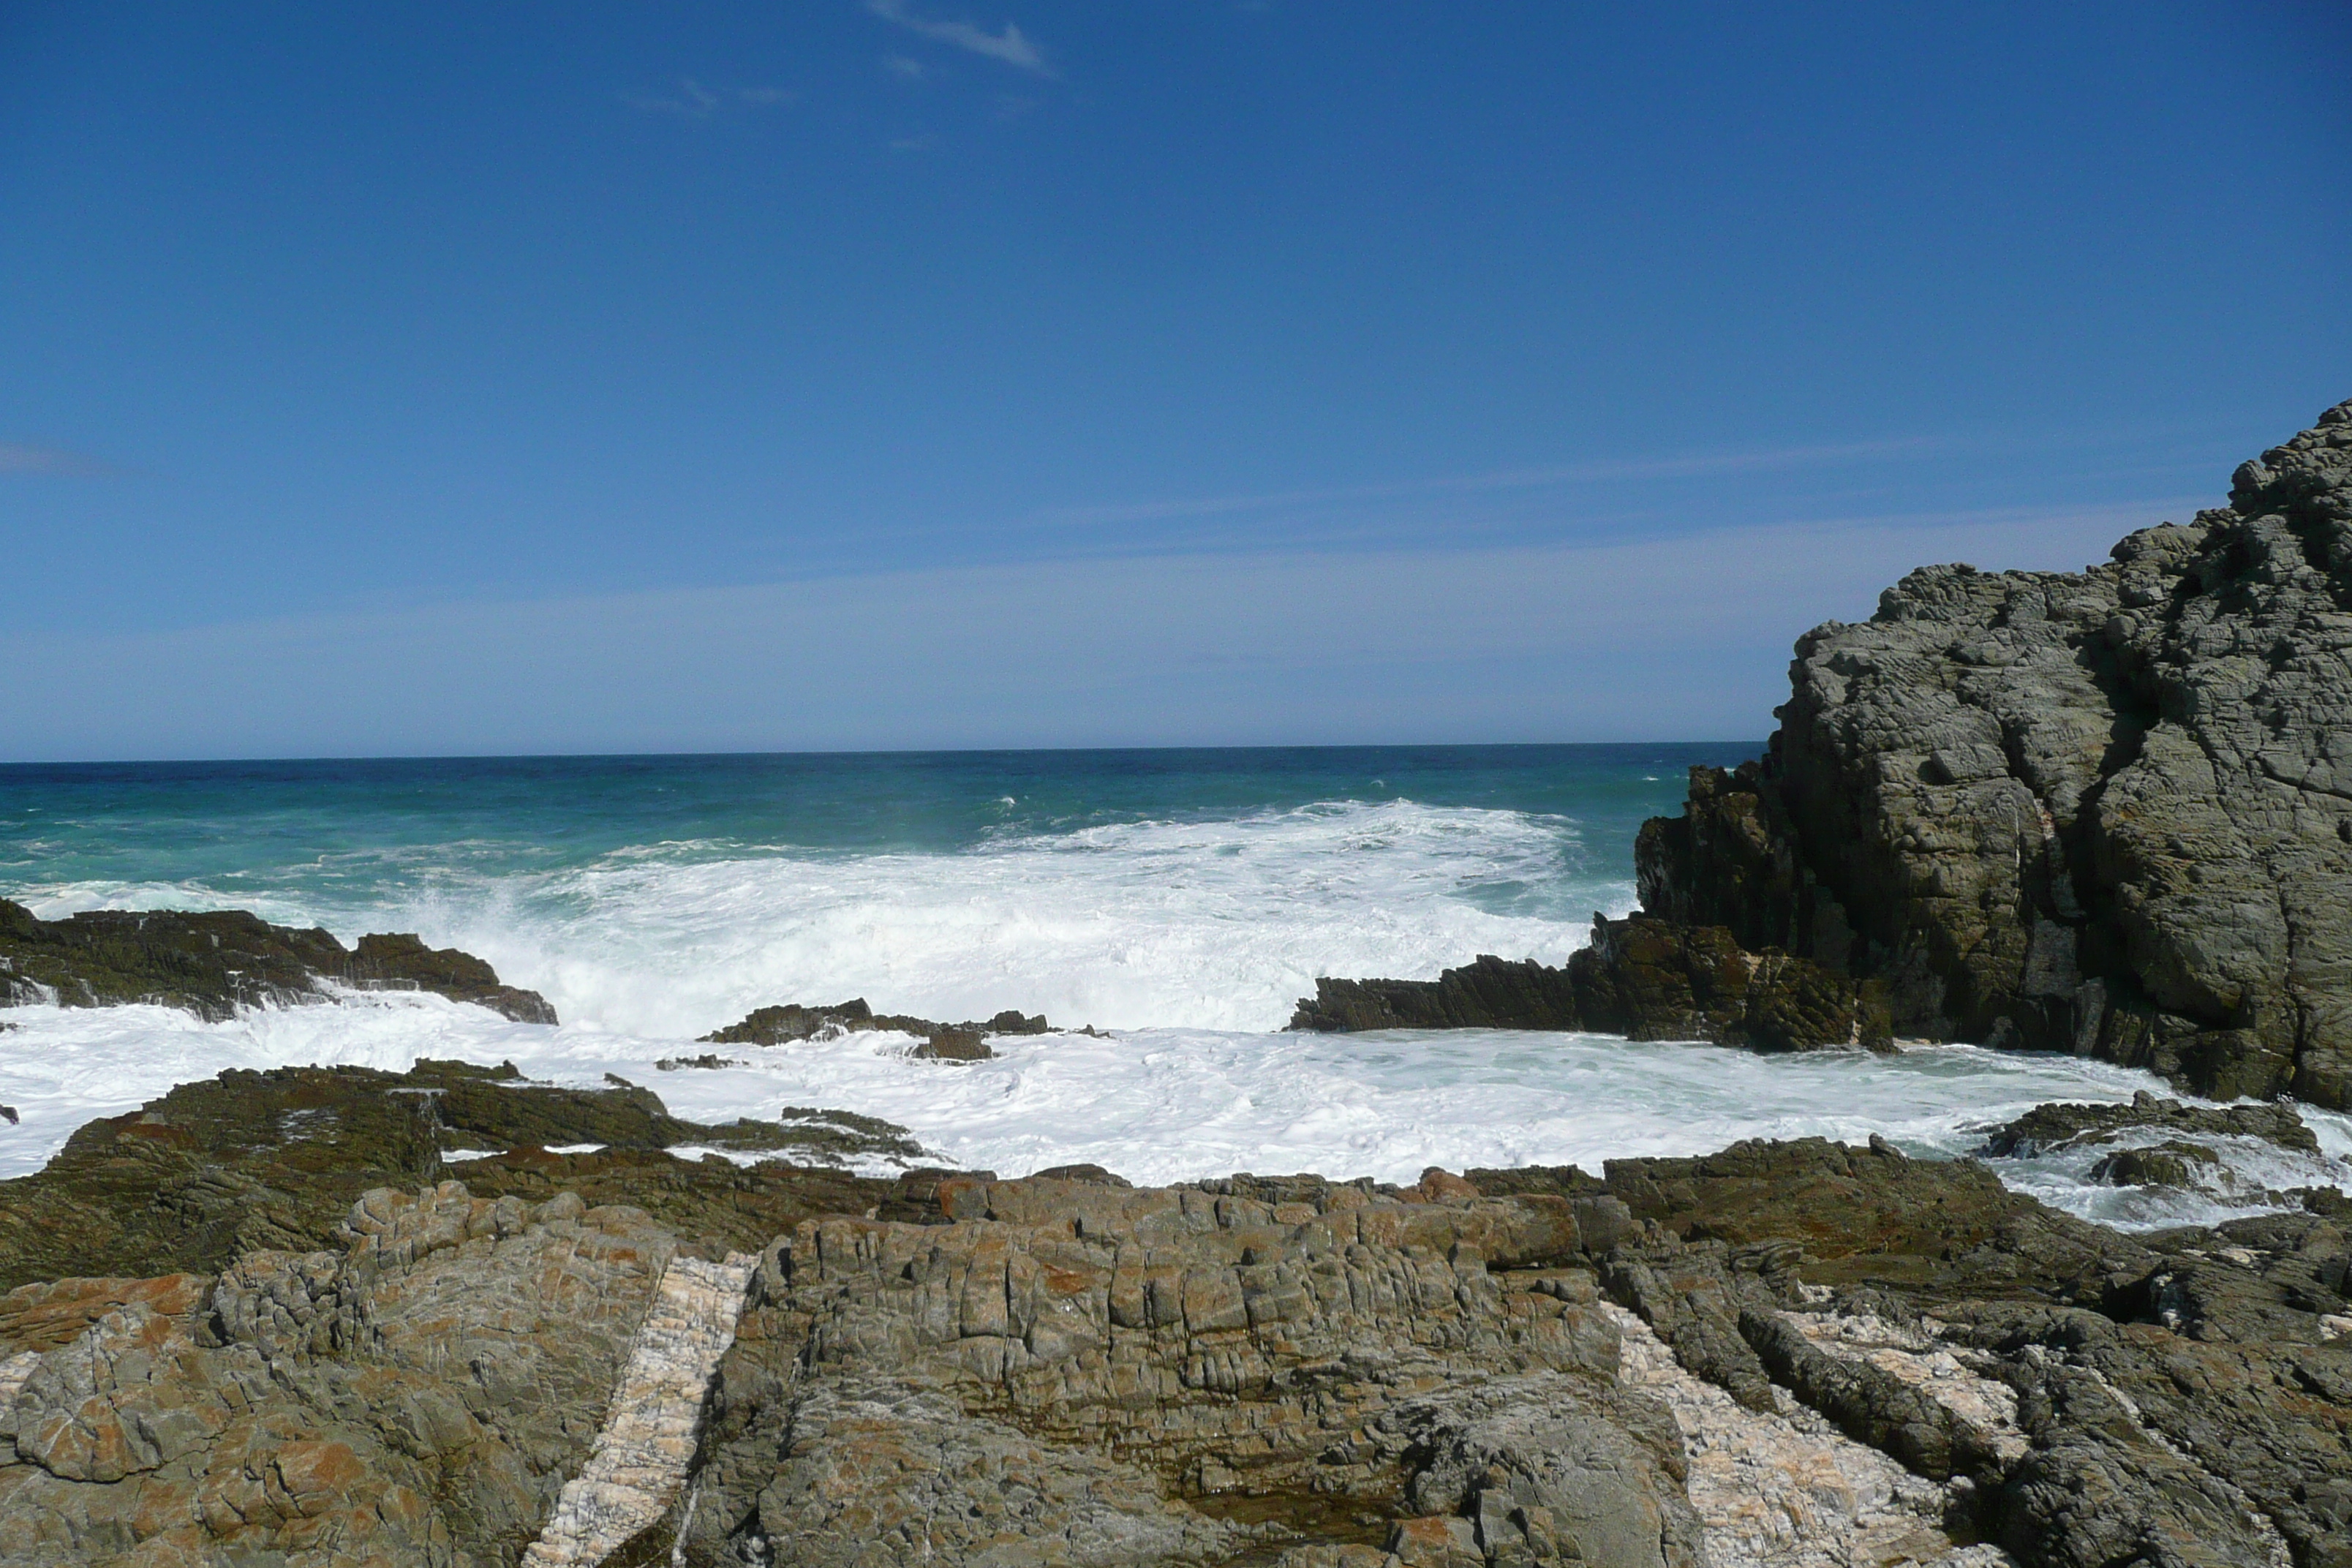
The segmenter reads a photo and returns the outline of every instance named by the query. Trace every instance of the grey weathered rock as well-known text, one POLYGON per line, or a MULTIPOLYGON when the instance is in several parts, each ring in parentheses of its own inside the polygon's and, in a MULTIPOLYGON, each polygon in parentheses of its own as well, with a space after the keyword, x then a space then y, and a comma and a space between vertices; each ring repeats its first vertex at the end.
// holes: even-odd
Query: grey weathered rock
POLYGON ((1590 1273, 1549 1268, 1584 1245, 1580 1209, 1610 1230, 1618 1218, 1598 1199, 1481 1199, 1434 1177, 1400 1196, 1312 1179, 1239 1179, 1192 1188, 1139 1190, 1089 1181, 936 1181, 930 1224, 830 1218, 803 1225, 771 1252, 719 1384, 698 1505, 681 1535, 686 1562, 1124 1563, 1222 1562, 1256 1542, 1318 1545, 1334 1563, 1385 1546, 1402 1563, 1433 1562, 1458 1551, 1474 1563, 1690 1563, 1696 1538, 1665 1413, 1616 1386, 1617 1331, 1594 1305, 1590 1273))
POLYGON ((0 1564, 83 1563, 489 1565, 509 1563, 589 1451, 628 1348, 672 1254, 670 1238, 635 1209, 589 1209, 569 1194, 532 1209, 512 1199, 476 1200, 452 1183, 413 1194, 379 1191, 352 1211, 341 1251, 250 1253, 214 1279, 68 1282, 44 1292, 45 1328, 3 1366, 16 1388, 0 1414, 0 1564))
POLYGON ((2352 1106, 2352 403, 2236 472, 2229 506, 2132 534, 2085 573, 1980 573, 1969 566, 1924 567, 1886 592, 1870 622, 1824 625, 1799 640, 1790 699, 1762 763, 1695 773, 1685 815, 1647 824, 1636 849, 1646 911, 1685 924, 1726 926, 1747 949, 1780 948, 1884 987, 1898 1035, 2074 1051, 2149 1069, 2215 1097, 2291 1092, 2322 1105, 2352 1106))

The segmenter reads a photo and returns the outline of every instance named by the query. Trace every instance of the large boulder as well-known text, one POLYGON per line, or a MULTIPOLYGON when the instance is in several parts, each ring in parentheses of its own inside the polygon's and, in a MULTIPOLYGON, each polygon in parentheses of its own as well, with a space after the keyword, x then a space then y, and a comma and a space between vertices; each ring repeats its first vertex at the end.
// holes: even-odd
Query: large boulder
POLYGON ((2132 534, 2084 573, 1982 573, 1963 564, 1921 568, 1887 591, 1868 623, 1822 625, 1798 642, 1790 699, 1764 759, 1732 772, 1696 769, 1684 816, 1648 823, 1637 843, 1638 886, 1647 912, 1678 923, 1725 926, 1743 948, 1778 948, 1884 987, 1897 1035, 2082 1053, 2149 1069, 2211 1096, 2294 1094, 2331 1107, 2352 1105, 2352 403, 2236 472, 2229 506, 2132 534))

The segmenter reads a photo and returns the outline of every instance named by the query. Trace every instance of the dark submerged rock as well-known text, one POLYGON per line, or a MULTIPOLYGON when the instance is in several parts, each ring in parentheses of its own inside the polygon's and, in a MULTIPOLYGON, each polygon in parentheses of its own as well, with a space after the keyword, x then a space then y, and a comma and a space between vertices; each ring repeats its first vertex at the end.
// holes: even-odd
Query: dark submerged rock
POLYGON ((1887 591, 1868 623, 1821 626, 1798 641, 1790 697, 1761 763, 1695 772, 1684 816, 1646 824, 1636 846, 1640 894, 1648 913, 1687 925, 1723 925, 1748 949, 1776 947, 1882 986, 1899 1035, 2074 1052, 2147 1068, 2215 1099, 2288 1092, 2333 1108, 2352 1105, 2352 403, 2236 472, 2228 506, 2133 533, 2085 573, 1980 573, 1963 564, 1921 568, 1887 591))
POLYGON ((984 1040, 987 1035, 1041 1035, 1053 1032, 1045 1018, 1006 1009, 985 1022, 945 1024, 907 1016, 874 1014, 864 998, 831 1005, 787 1004, 759 1008, 737 1023, 701 1037, 700 1043, 773 1046, 827 1035, 873 1031, 908 1034, 923 1041, 908 1054, 919 1058, 961 1061, 990 1060, 994 1055, 984 1040))
POLYGON ((11 1005, 49 1001, 70 1007, 145 1003, 182 1008, 211 1021, 226 1021, 241 1006, 299 1005, 330 1000, 334 984, 362 988, 421 990, 478 1005, 519 1022, 555 1024, 556 1013, 538 994, 501 984, 489 963, 457 950, 431 950, 415 934, 372 934, 348 951, 329 931, 274 926, 246 911, 89 911, 55 921, 41 921, 21 905, 0 898, 0 997, 11 1005))

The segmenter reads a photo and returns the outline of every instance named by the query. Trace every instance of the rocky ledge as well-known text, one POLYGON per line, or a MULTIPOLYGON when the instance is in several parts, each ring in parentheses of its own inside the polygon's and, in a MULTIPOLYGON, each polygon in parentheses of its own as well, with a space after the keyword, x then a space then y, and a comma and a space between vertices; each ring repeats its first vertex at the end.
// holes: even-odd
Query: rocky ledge
POLYGON ((496 1190, 507 1171, 363 1193, 333 1224, 175 1269, 42 1279, 0 1298, 0 1563, 578 1564, 1269 1564, 1286 1568, 1818 1565, 1822 1563, 2352 1565, 2352 1205, 2130 1238, 2004 1190, 1986 1169, 1811 1140, 1604 1167, 1426 1174, 1415 1187, 1256 1175, 1142 1190, 1095 1171, 1013 1181, 929 1170, 891 1184, 803 1172, 799 1212, 775 1192, 729 1213, 638 1173, 643 1206, 496 1190))
POLYGON ((1853 1047, 1884 1049, 1891 1044, 1885 1005, 1876 990, 1806 959, 1774 951, 1748 952, 1722 927, 1697 927, 1637 915, 1616 921, 1596 915, 1591 942, 1559 968, 1485 955, 1431 982, 1318 979, 1317 996, 1300 1000, 1289 1027, 1326 1032, 1389 1028, 1508 1027, 1611 1033, 1634 1039, 1702 1040, 1769 1051, 1853 1047))
POLYGON ((415 934, 366 934, 350 950, 324 929, 301 930, 272 925, 246 911, 91 911, 54 921, 40 920, 20 904, 0 898, 0 1006, 47 1003, 85 1007, 144 1003, 185 1009, 211 1021, 225 1021, 242 1007, 332 1001, 338 988, 425 991, 484 1006, 517 1022, 557 1023, 553 1008, 536 993, 502 984, 489 963, 460 951, 430 949, 415 934))
POLYGON ((1323 981, 1294 1021, 1301 1027, 1449 1026, 1569 1027, 1782 1047, 1903 1037, 2074 1052, 2147 1069, 2210 1098, 2291 1094, 2330 1108, 2352 1107, 2352 403, 2235 472, 2229 506, 2135 532, 2084 573, 1983 573, 1965 564, 1922 568, 1887 591, 1869 622, 1820 626, 1797 642, 1790 696, 1763 758, 1733 770, 1694 768, 1684 814, 1645 823, 1635 848, 1642 915, 1597 924, 1594 945, 1561 971, 1486 959, 1432 982, 1323 981))

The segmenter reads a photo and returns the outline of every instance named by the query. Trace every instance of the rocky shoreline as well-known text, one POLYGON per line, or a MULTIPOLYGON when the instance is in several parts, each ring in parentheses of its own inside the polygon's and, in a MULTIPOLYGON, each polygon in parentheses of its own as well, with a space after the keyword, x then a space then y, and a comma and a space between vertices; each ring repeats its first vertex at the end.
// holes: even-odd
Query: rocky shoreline
POLYGON ((1294 1026, 1343 1030, 1413 1023, 1579 1028, 1784 1049, 1867 1043, 1885 1036, 2069 1052, 2147 1069, 2213 1099, 2288 1093, 2323 1107, 2352 1108, 2352 402, 2235 471, 2228 506, 2133 533, 2085 573, 1981 573, 1967 565, 1923 567, 1887 591, 1868 623, 1823 625, 1798 641, 1788 702, 1762 760, 1731 770, 1694 768, 1684 814, 1646 823, 1635 848, 1642 915, 1596 923, 1595 943, 1559 972, 1486 959, 1433 982, 1321 981, 1294 1026))
MULTIPOLYGON (((1292 1568, 1557 1563, 2352 1563, 2352 1199, 2314 1190, 2300 1211, 2134 1237, 2066 1216, 2004 1186, 1990 1168, 1807 1139, 1603 1167, 1428 1173, 1415 1187, 1257 1175, 1142 1190, 1094 1169, 1016 1180, 930 1169, 889 1181, 643 1146, 680 1132, 643 1090, 556 1090, 425 1063, 406 1076, 321 1069, 226 1075, 81 1136, 43 1175, 1 1185, 0 1563, 1275 1563, 1292 1568), (524 1143, 493 1157, 446 1158, 509 1100, 524 1143), (236 1196, 205 1224, 207 1194, 236 1196)), ((2126 1115, 2163 1129, 2185 1108, 2045 1107, 2001 1138, 2112 1136, 2126 1115)), ((692 1132, 766 1144, 778 1130, 745 1123, 692 1132)))
MULTIPOLYGON (((2135 535, 2087 574, 1915 572, 1866 625, 1809 633, 1767 758, 1737 771, 1695 770, 1685 812, 1642 831, 1639 915, 1597 921, 1592 943, 1560 969, 1485 958, 1431 981, 1322 980, 1294 1022, 1307 1029, 1530 1026, 1793 1050, 1940 1039, 2096 1055, 2242 1104, 2045 1105, 1984 1131, 1976 1159, 1917 1161, 1884 1140, 1746 1142, 1706 1157, 1425 1173, 1414 1185, 1246 1173, 1154 1188, 1081 1165, 1011 1180, 944 1167, 903 1127, 813 1107, 718 1124, 677 1117, 644 1084, 564 1087, 457 1061, 223 1072, 79 1129, 40 1173, 0 1183, 0 1563, 197 1568, 969 1564, 975 1568, 1669 1568, 1925 1563, 2032 1568, 2352 1568, 2352 1199, 2332 1187, 2262 1190, 2263 1215, 2131 1236, 2061 1213, 2003 1184, 1998 1163, 2075 1156, 2119 1184, 2198 1185, 2249 1148, 2309 1156, 2318 1142, 2282 1090, 2329 1107, 2352 1101, 2352 793, 2333 771, 2352 678, 2352 404, 2239 472, 2231 508, 2135 535)), ((0 900, 0 971, 10 1004, 164 1004, 210 1018, 400 986, 548 1024, 554 1012, 475 958, 395 934, 341 942, 241 914, 98 913, 51 922, 0 900)), ((942 1025, 856 1002, 763 1008, 701 1043, 755 1049, 839 1031, 897 1030, 950 1073, 1043 1017, 942 1025)))

